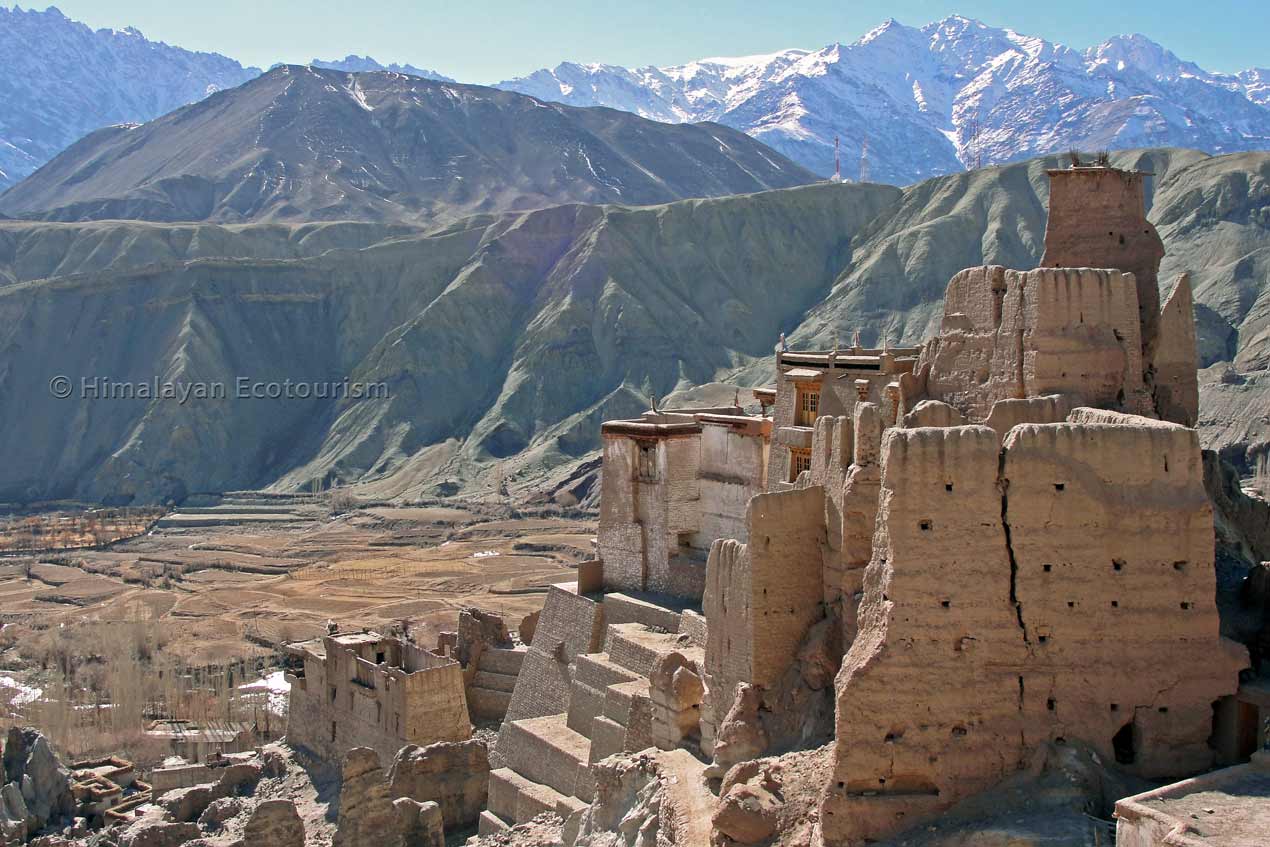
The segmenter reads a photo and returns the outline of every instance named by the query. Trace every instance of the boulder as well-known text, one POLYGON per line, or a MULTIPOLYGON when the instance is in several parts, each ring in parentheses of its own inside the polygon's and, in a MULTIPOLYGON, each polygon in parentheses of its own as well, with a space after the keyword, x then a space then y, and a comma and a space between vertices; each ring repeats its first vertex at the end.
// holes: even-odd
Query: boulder
POLYGON ((234 797, 226 797, 214 800, 198 818, 198 824, 203 828, 210 831, 219 831, 227 821, 235 817, 243 811, 244 803, 242 799, 234 797))
POLYGON ((397 838, 390 847, 445 847, 444 829, 440 806, 434 802, 421 803, 404 797, 396 799, 392 804, 396 817, 396 830, 397 838))
MULTIPOLYGON (((75 804, 71 791, 70 771, 59 761, 45 737, 35 729, 13 727, 8 732, 3 757, 5 784, 17 784, 26 809, 27 833, 34 833, 51 823, 69 819, 74 815, 75 804)), ((6 799, 6 810, 10 806, 6 799)))
POLYGON ((709 778, 721 778, 733 764, 758 757, 767 749, 769 739, 759 717, 761 695, 758 688, 747 683, 740 683, 737 687, 733 704, 719 728, 713 750, 715 760, 706 773, 709 778))
POLYGON ((173 823, 151 823, 128 832, 121 838, 120 847, 177 847, 201 837, 202 833, 196 824, 188 822, 177 822, 173 823))
POLYGON ((305 827, 294 802, 286 799, 269 799, 259 803, 251 814, 243 831, 243 839, 245 847, 254 847, 259 844, 265 847, 305 847, 305 827))
POLYGON ((750 783, 740 783, 732 786, 720 800, 712 819, 712 825, 715 832, 741 844, 754 844, 764 841, 775 833, 782 804, 776 796, 761 786, 750 783))

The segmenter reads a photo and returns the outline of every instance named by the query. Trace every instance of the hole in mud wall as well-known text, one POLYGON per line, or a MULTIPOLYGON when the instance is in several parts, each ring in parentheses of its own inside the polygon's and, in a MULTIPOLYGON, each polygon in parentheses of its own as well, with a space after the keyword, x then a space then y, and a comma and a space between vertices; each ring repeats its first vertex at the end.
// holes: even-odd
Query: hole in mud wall
POLYGON ((945 483, 945 492, 952 492, 954 489, 954 483, 945 483))
POLYGON ((1122 726, 1115 734, 1112 739, 1112 744, 1116 763, 1124 765, 1130 765, 1136 763, 1137 753, 1134 722, 1130 721, 1122 726))
POLYGON ((1052 572, 1053 566, 1052 564, 1043 564, 1043 570, 1046 574, 1052 572))
POLYGON ((1065 483, 1055 483, 1054 488, 1056 491, 1061 492, 1065 490, 1065 483))
POLYGON ((1185 561, 1177 561, 1173 563, 1173 570, 1181 572, 1185 570, 1188 563, 1185 561))
POLYGON ((942 600, 940 604, 942 608, 946 609, 950 608, 950 600, 942 600))
POLYGON ((1118 572, 1123 570, 1125 563, 1123 560, 1113 560, 1113 570, 1118 572))
POLYGON ((919 521, 919 528, 923 531, 927 531, 931 530, 932 526, 932 522, 928 519, 919 521))

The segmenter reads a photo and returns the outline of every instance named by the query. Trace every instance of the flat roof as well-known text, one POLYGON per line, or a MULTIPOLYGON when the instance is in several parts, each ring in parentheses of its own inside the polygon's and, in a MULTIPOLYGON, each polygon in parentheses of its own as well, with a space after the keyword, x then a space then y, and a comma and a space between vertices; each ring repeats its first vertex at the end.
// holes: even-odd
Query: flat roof
POLYGON ((1131 822, 1150 820, 1157 828, 1163 826, 1183 837, 1175 843, 1222 847, 1248 847, 1265 844, 1270 833, 1270 752, 1259 752, 1250 763, 1222 769, 1120 800, 1116 805, 1116 817, 1131 822))

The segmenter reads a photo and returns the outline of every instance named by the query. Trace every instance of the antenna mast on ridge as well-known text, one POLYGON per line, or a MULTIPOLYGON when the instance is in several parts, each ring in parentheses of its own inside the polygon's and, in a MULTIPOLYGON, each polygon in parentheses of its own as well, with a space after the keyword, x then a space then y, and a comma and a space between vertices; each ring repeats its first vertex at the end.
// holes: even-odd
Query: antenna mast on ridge
POLYGON ((869 177, 868 148, 868 140, 866 136, 862 143, 858 181, 863 183, 868 181, 869 177))
POLYGON ((840 154, 839 150, 840 146, 839 136, 835 134, 835 171, 831 181, 838 183, 842 182, 840 163, 840 154))

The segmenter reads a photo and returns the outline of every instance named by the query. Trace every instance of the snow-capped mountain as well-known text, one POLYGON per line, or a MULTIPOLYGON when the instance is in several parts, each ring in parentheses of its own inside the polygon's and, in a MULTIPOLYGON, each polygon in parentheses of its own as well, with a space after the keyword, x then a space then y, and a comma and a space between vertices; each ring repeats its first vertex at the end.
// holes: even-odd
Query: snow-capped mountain
POLYGON ((501 87, 575 105, 604 105, 667 121, 713 120, 747 132, 820 174, 833 173, 835 135, 841 138, 843 175, 857 178, 864 158, 869 179, 903 184, 970 165, 1005 162, 1061 150, 1183 145, 1218 153, 1270 147, 1270 69, 1251 69, 1235 75, 1207 72, 1140 35, 1117 36, 1084 52, 954 15, 918 29, 890 20, 849 45, 836 43, 817 51, 789 50, 765 56, 704 60, 674 67, 629 69, 607 65, 564 64, 501 83, 501 87))
POLYGON ((385 71, 445 82, 455 82, 457 81, 436 71, 417 67, 413 65, 393 63, 384 65, 369 56, 360 56, 351 54, 342 59, 336 60, 325 60, 313 59, 309 64, 314 67, 349 72, 385 71))
POLYGON ((193 52, 148 40, 136 28, 95 30, 69 19, 53 6, 42 12, 0 7, 0 150, 0 191, 12 185, 87 133, 108 125, 147 121, 223 88, 234 87, 260 74, 259 69, 242 67, 238 62, 218 54, 193 52))

